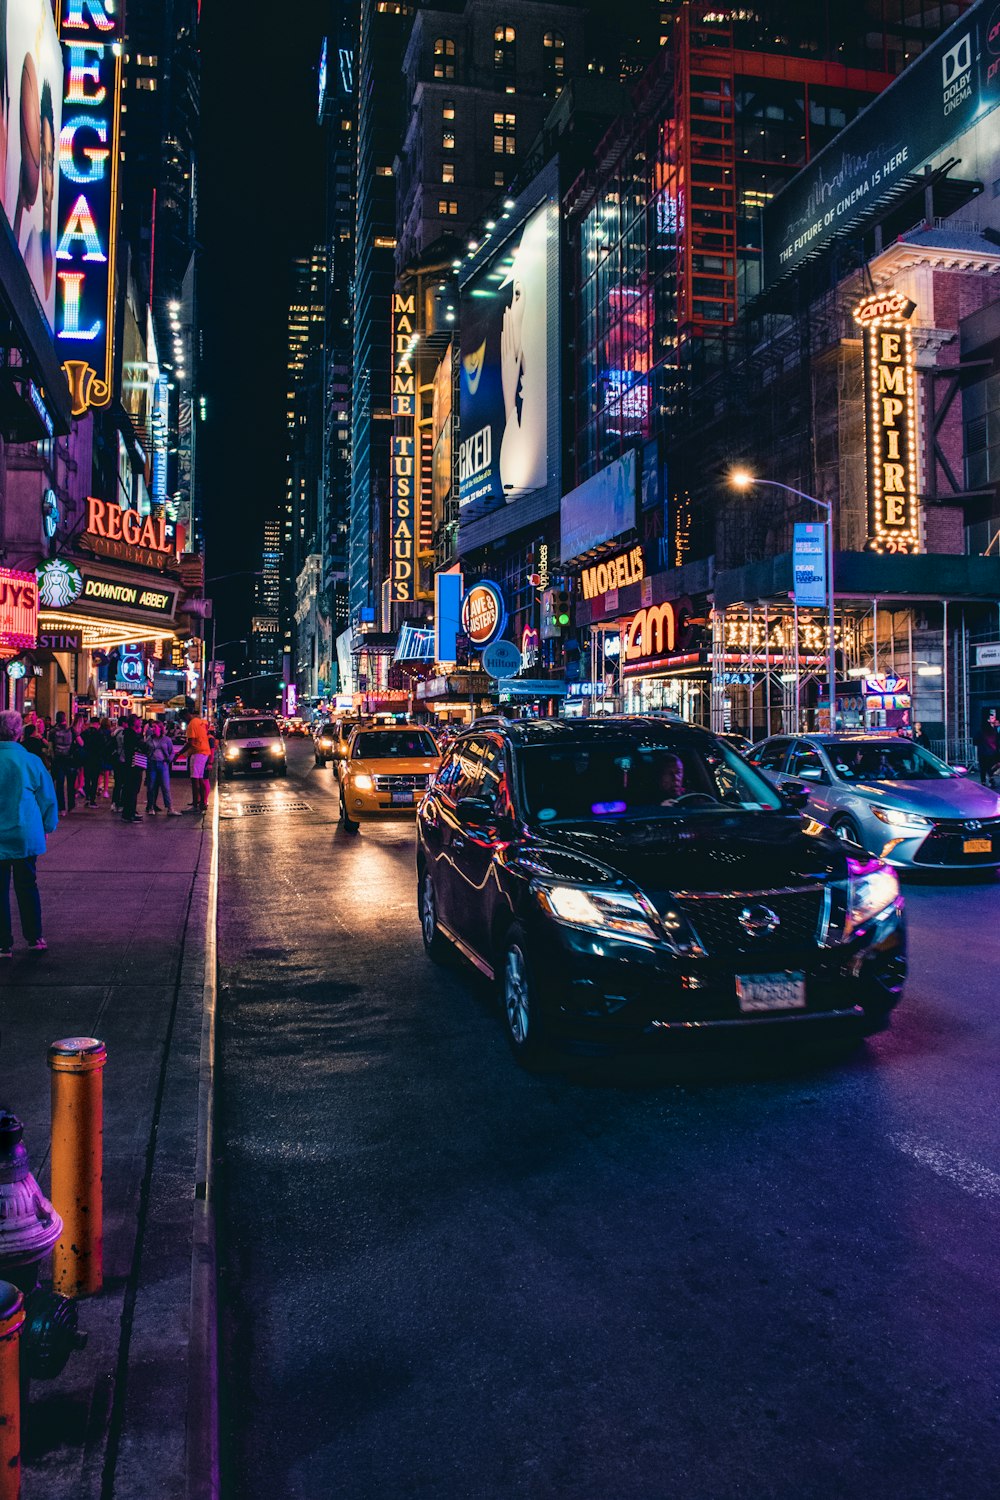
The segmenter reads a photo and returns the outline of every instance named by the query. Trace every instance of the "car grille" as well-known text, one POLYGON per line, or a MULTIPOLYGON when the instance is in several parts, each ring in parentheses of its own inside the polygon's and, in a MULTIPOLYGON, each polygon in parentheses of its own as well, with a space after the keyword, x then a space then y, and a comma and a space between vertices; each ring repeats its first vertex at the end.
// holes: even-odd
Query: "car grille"
POLYGON ((702 946, 710 956, 745 954, 759 956, 791 948, 815 947, 820 939, 820 924, 824 909, 824 890, 818 887, 789 891, 716 895, 689 894, 676 899, 689 920, 702 946), (738 920, 744 908, 765 906, 778 918, 774 932, 754 935, 747 932, 738 920))
POLYGON ((930 865, 963 865, 990 864, 1000 857, 1000 818, 978 820, 952 819, 937 821, 914 855, 914 863, 930 865), (989 839, 990 852, 965 853, 964 842, 970 839, 989 839), (968 827, 969 822, 978 822, 978 827, 968 827))
POLYGON ((375 789, 379 792, 387 792, 408 790, 421 791, 426 789, 428 782, 428 775, 376 774, 374 778, 375 789))

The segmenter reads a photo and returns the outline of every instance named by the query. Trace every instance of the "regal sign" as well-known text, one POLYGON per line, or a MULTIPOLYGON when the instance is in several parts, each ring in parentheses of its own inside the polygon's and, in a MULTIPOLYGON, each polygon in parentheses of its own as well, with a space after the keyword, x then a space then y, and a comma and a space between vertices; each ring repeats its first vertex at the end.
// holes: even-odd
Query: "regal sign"
POLYGON ((608 592, 641 581, 645 575, 643 549, 640 545, 607 560, 583 569, 580 576, 584 601, 608 592))
POLYGON ((868 548, 879 553, 916 553, 919 549, 919 516, 917 462, 917 417, 912 336, 908 321, 916 305, 899 292, 889 291, 867 297, 853 310, 854 319, 864 331, 868 502, 868 548))
POLYGON ((141 516, 135 511, 123 510, 116 504, 88 496, 86 529, 79 542, 93 553, 161 569, 177 562, 184 545, 185 529, 182 524, 169 522, 163 517, 141 516))
POLYGON ((124 42, 124 6, 114 0, 60 0, 58 25, 64 56, 64 92, 58 148, 60 172, 55 333, 76 416, 111 403, 112 389, 122 55, 124 42))
POLYGON ((671 654, 683 644, 682 637, 687 634, 685 622, 690 609, 689 601, 665 602, 642 609, 623 627, 621 660, 623 677, 639 676, 664 665, 671 654))
POLYGON ((34 647, 37 641, 38 613, 38 588, 35 573, 0 567, 0 657, 13 655, 22 650, 34 647))

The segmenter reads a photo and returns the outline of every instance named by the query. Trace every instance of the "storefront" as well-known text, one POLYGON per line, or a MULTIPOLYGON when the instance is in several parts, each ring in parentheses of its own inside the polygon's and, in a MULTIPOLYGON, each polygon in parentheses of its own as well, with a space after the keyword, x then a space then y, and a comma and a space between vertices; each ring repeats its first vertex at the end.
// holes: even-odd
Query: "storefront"
POLYGON ((40 566, 37 572, 39 614, 37 648, 31 654, 34 667, 42 669, 34 681, 33 704, 39 713, 50 717, 60 710, 110 714, 131 710, 147 712, 180 704, 197 696, 202 644, 191 635, 189 621, 181 609, 183 590, 179 581, 157 572, 63 555, 40 566))

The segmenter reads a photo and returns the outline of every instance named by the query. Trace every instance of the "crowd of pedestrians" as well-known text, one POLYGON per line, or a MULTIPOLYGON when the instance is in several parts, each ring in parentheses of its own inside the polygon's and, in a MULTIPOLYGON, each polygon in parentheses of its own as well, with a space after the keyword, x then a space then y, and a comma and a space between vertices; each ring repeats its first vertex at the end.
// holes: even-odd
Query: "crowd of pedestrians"
POLYGON ((74 814, 77 808, 96 809, 106 800, 125 826, 137 826, 144 817, 193 815, 202 817, 208 810, 216 741, 209 722, 193 715, 182 734, 189 767, 190 805, 181 810, 174 807, 170 772, 180 749, 180 737, 160 721, 145 722, 136 714, 127 714, 116 720, 58 713, 52 722, 35 715, 4 711, 0 713, 0 960, 12 958, 13 940, 10 893, 13 884, 24 938, 30 951, 46 950, 35 865, 59 819, 74 814), (144 812, 138 805, 145 790, 144 812))

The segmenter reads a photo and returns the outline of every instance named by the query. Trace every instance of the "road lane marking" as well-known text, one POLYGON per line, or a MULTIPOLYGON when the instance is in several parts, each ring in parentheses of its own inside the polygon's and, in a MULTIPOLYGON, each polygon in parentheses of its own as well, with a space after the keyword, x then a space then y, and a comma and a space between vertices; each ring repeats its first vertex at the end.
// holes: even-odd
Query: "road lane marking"
POLYGON ((981 1165, 957 1153, 949 1151, 934 1142, 909 1134, 901 1133, 890 1136, 893 1145, 904 1154, 973 1196, 988 1201, 1000 1200, 1000 1175, 981 1165))

